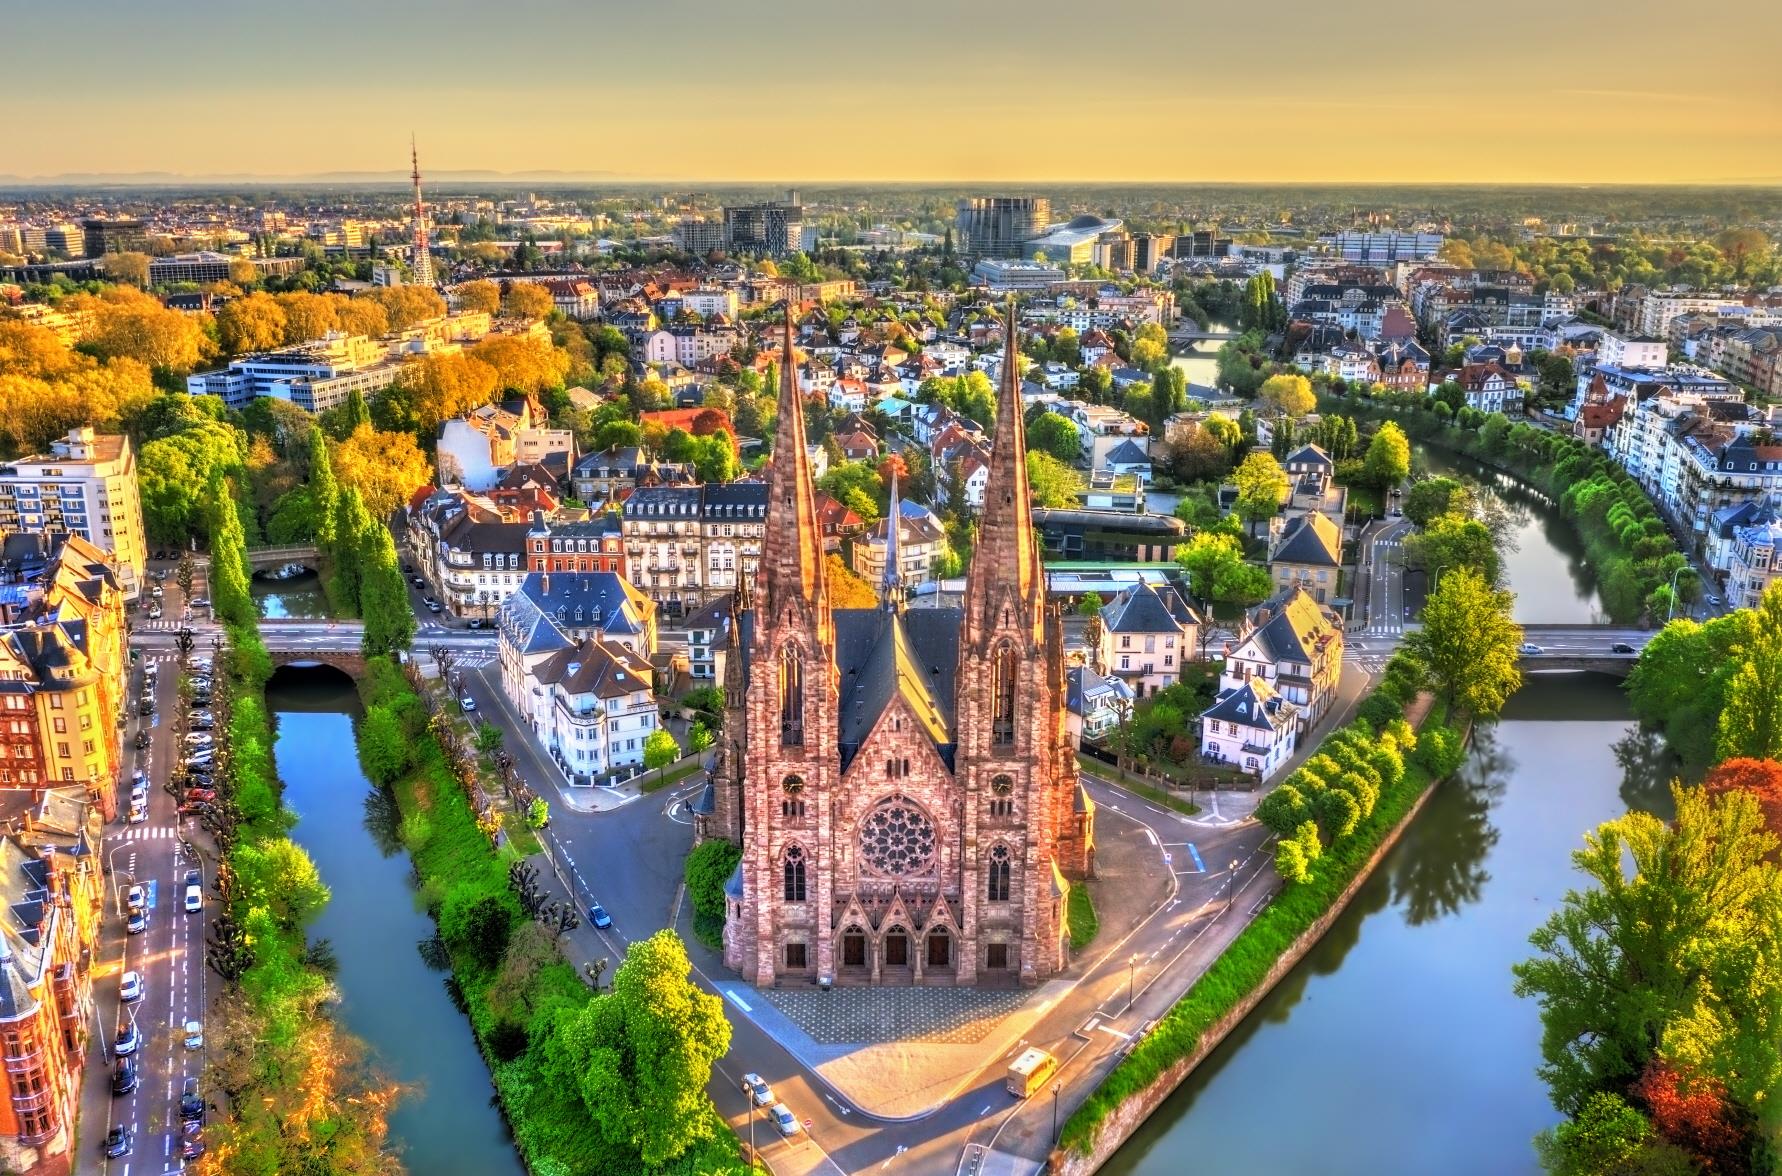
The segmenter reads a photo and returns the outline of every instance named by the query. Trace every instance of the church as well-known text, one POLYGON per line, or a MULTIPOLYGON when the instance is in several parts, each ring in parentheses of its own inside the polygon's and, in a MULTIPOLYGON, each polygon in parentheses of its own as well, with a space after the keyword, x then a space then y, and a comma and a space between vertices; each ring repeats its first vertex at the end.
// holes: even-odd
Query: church
MULTIPOLYGON (((825 591, 823 545, 815 504, 795 362, 782 362, 778 417, 759 573, 733 600, 724 685, 727 711, 703 828, 742 846, 742 860, 727 886, 724 962, 752 984, 1032 985, 1061 972, 1069 962, 1066 905, 1070 889, 1094 869, 1093 804, 1079 785, 1064 723, 1065 678, 1061 613, 1049 605, 1030 499, 1012 306, 991 465, 962 608, 908 608, 896 557, 887 558, 877 608, 832 609, 825 591)), ((788 312, 784 355, 793 355, 788 312)))

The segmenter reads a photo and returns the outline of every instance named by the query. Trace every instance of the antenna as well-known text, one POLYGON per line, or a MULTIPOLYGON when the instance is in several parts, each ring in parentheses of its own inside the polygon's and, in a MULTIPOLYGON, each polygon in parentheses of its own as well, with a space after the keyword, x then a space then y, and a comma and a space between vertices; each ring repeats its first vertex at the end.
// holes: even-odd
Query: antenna
POLYGON ((416 284, 432 286, 435 281, 429 246, 429 232, 421 190, 421 175, 418 163, 418 149, 414 135, 411 130, 411 177, 413 189, 413 216, 411 268, 416 284))

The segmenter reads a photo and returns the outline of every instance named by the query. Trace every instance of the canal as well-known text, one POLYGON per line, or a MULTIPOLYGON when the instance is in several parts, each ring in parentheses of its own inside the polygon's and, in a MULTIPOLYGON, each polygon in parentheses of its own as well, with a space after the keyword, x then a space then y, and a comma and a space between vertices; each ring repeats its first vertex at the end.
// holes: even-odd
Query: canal
MULTIPOLYGON (((1206 388, 1217 388, 1219 384, 1217 354, 1224 341, 1203 341, 1190 346, 1183 346, 1171 359, 1171 365, 1181 370, 1188 383, 1206 388)), ((1229 332, 1236 334, 1239 328, 1232 324, 1211 320, 1205 330, 1217 333, 1229 332)))
POLYGON ((1584 831, 1633 807, 1665 811, 1669 768, 1661 749, 1639 736, 1618 681, 1596 675, 1532 675, 1496 725, 1481 730, 1463 771, 1435 792, 1423 812, 1320 943, 1102 1170, 1107 1173, 1221 1172, 1359 1174, 1430 1173, 1496 1175, 1539 1172, 1531 1138, 1559 1119, 1538 1076, 1540 1025, 1537 1006, 1512 995, 1510 965, 1532 953, 1527 938, 1579 880, 1569 861, 1584 831))
POLYGON ((318 574, 310 570, 304 570, 299 574, 282 578, 255 575, 251 581, 250 590, 262 618, 271 619, 306 618, 324 618, 329 615, 326 598, 318 574))
POLYGON ((1433 475, 1451 477, 1472 484, 1482 501, 1502 508, 1509 523, 1509 542, 1502 554, 1505 586, 1516 594, 1515 619, 1522 624, 1591 624, 1608 620, 1579 538, 1555 507, 1540 493, 1498 471, 1462 455, 1413 443, 1413 467, 1433 475))
POLYGON ((389 795, 371 786, 357 760, 353 729, 361 710, 352 681, 330 669, 280 669, 266 691, 276 730, 275 754, 287 805, 299 817, 291 836, 308 851, 334 895, 310 933, 331 940, 339 963, 340 1013, 348 1030, 369 1044, 375 1066, 408 1089, 390 1117, 391 1136, 411 1173, 521 1174, 522 1170, 503 1120, 491 1102, 492 1084, 465 1017, 456 1009, 443 985, 444 974, 425 965, 416 945, 435 934, 431 920, 415 907, 409 859, 398 838, 399 819, 389 795))

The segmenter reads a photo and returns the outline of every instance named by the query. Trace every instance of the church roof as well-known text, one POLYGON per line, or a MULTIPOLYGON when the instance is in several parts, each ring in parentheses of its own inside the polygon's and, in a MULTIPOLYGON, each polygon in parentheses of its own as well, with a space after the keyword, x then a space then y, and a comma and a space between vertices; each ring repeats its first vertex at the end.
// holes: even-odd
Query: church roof
POLYGON ((961 615, 958 609, 919 609, 902 613, 877 609, 835 611, 837 669, 840 689, 839 725, 844 768, 874 727, 893 697, 899 695, 949 763, 954 739, 953 722, 954 677, 961 615))

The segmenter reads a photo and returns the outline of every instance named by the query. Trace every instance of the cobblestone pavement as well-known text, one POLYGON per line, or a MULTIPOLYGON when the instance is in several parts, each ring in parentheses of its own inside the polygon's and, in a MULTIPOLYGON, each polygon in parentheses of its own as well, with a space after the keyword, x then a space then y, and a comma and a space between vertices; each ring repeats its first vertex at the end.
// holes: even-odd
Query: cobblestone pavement
POLYGON ((769 989, 758 993, 820 1046, 900 1043, 978 1045, 996 1028, 999 1021, 1018 1011, 1033 996, 1033 990, 1010 989, 841 987, 825 991, 817 989, 769 989))

